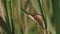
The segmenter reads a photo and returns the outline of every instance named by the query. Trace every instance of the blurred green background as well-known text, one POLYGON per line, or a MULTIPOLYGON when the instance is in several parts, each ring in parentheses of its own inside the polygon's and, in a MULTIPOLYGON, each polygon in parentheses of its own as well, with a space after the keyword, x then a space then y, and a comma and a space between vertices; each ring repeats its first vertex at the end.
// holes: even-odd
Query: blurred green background
MULTIPOLYGON (((60 0, 0 0, 0 34, 60 34, 60 27, 59 26, 60 26, 60 0), (42 23, 43 25, 39 24, 39 22, 38 22, 38 18, 40 15, 43 18, 43 22, 42 23), (35 17, 33 15, 35 15, 35 16, 39 14, 39 16, 36 17, 36 19, 34 19, 35 17), (37 20, 36 19, 37 19, 37 20), (45 27, 44 27, 45 26, 45 27)), ((41 20, 41 18, 39 18, 41 20)))

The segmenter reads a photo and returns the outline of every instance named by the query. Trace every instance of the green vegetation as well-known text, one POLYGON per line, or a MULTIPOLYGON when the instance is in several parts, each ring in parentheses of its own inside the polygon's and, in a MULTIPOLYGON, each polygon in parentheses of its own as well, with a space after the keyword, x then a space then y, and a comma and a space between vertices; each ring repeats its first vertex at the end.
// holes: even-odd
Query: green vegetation
POLYGON ((0 34, 60 34, 60 27, 59 26, 60 26, 60 14, 59 13, 60 13, 60 0, 1 0, 1 3, 0 4, 2 5, 0 7, 2 7, 2 8, 0 8, 0 9, 2 9, 3 11, 0 10, 1 12, 3 12, 4 18, 3 19, 1 18, 2 16, 0 15, 0 34), (36 17, 37 18, 37 20, 36 19, 34 19, 35 18, 34 15, 36 16, 36 15, 38 15, 38 14, 41 15, 42 18, 43 18, 43 23, 42 23, 43 25, 39 24, 39 22, 38 22, 38 17, 36 17), (57 24, 57 27, 56 27, 57 24), (2 8, 3 8, 3 9, 2 8), (44 23, 44 24, 43 23, 44 23), (57 30, 56 30, 57 29, 57 30))

